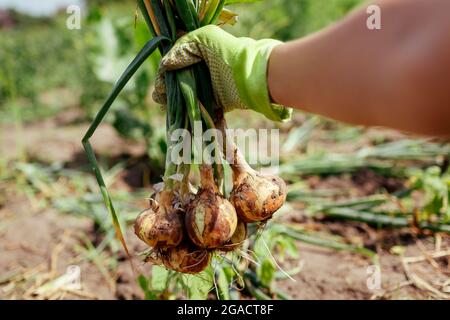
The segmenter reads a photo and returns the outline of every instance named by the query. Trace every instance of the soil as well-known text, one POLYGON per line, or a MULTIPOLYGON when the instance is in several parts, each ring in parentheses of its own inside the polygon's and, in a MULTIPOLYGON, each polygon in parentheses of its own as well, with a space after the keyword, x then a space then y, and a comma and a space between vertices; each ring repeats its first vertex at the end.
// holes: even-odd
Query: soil
MULTIPOLYGON (((122 252, 118 260, 113 253, 105 251, 98 256, 86 254, 86 242, 95 241, 95 227, 91 219, 72 215, 59 213, 53 208, 37 209, 25 195, 19 195, 12 189, 6 189, 0 204, 0 299, 143 299, 143 294, 134 277, 129 261, 122 252), (43 286, 64 275, 72 264, 80 268, 82 290, 62 292, 43 286)), ((276 286, 296 299, 411 299, 448 298, 448 296, 440 296, 416 278, 418 277, 435 288, 449 284, 442 283, 450 274, 450 258, 427 259, 425 253, 450 249, 449 236, 435 237, 417 236, 410 230, 377 230, 361 223, 340 222, 331 220, 317 220, 307 217, 300 206, 293 208, 286 216, 287 221, 298 223, 318 231, 344 237, 350 243, 361 243, 378 253, 381 270, 381 287, 369 289, 367 283, 371 280, 368 269, 374 262, 362 255, 345 251, 341 252, 298 242, 299 259, 283 262, 283 268, 302 265, 301 272, 294 276, 295 281, 288 279, 278 281, 276 286), (421 257, 422 261, 414 263, 406 271, 401 257, 421 257)), ((27 153, 41 162, 60 161, 66 164, 81 160, 82 148, 79 140, 87 128, 86 124, 73 123, 76 115, 68 115, 36 124, 28 125, 22 136, 27 153)), ((373 193, 381 187, 394 191, 402 188, 404 182, 394 179, 386 179, 369 172, 362 171, 352 175, 324 178, 310 177, 308 182, 311 187, 353 188, 357 195, 373 193)), ((94 145, 97 152, 114 157, 126 156, 138 157, 143 154, 143 146, 120 139, 112 128, 104 124, 94 138, 94 145)), ((16 158, 15 148, 18 144, 16 132, 13 127, 4 126, 1 130, 0 155, 12 161, 16 158)), ((134 253, 141 250, 143 246, 128 228, 127 233, 128 243, 134 253)), ((148 269, 135 257, 134 264, 140 272, 147 273, 148 269)), ((123 179, 119 184, 132 188, 127 180, 123 179)))
MULTIPOLYGON (((391 252, 392 246, 388 245, 384 248, 379 248, 378 253, 380 265, 380 286, 378 287, 371 280, 373 261, 360 255, 344 252, 337 252, 332 250, 304 244, 299 244, 300 260, 294 263, 302 263, 303 267, 299 275, 295 276, 295 282, 289 279, 281 281, 279 285, 283 288, 295 299, 343 299, 347 300, 360 299, 424 299, 437 298, 429 292, 415 286, 406 276, 401 257, 391 252)), ((430 252, 435 249, 431 239, 417 239, 404 244, 405 256, 412 257, 423 256, 424 252, 422 245, 430 252)), ((417 272, 423 278, 433 283, 445 280, 441 270, 437 270, 425 260, 424 262, 412 266, 413 272, 417 272)), ((377 243, 382 246, 392 241, 392 237, 401 244, 402 234, 397 231, 389 231, 386 238, 381 238, 377 243)), ((440 260, 441 267, 448 276, 448 260, 440 260)))

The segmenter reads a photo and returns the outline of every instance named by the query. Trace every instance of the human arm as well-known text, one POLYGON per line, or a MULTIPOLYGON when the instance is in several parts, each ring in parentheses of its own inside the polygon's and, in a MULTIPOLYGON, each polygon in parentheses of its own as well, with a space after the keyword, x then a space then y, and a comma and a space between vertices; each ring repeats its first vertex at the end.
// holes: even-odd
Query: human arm
POLYGON ((406 131, 429 135, 450 136, 450 20, 448 16, 450 9, 450 0, 384 0, 373 2, 381 7, 382 26, 381 30, 369 30, 366 25, 368 15, 364 7, 356 11, 340 22, 322 31, 305 38, 283 44, 274 48, 270 57, 268 71, 268 85, 272 99, 277 103, 349 123, 370 126, 384 126, 406 131))

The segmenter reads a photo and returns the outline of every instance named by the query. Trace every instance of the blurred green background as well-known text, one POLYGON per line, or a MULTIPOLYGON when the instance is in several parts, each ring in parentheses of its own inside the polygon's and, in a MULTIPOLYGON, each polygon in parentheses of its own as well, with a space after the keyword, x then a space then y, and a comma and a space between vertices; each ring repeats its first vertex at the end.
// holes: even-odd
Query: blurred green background
MULTIPOLYGON (((89 1, 83 11, 82 30, 68 30, 66 26, 67 15, 64 10, 50 17, 32 17, 16 12, 3 12, 1 24, 0 57, 0 108, 2 121, 10 121, 14 116, 8 103, 16 104, 24 121, 53 114, 71 104, 77 104, 85 111, 87 116, 91 116, 107 93, 114 81, 148 37, 143 21, 138 18, 135 26, 135 4, 131 1, 93 1, 89 1), (54 90, 66 89, 71 94, 55 104, 47 104, 43 96, 54 90)), ((361 1, 357 0, 271 0, 253 4, 235 5, 233 9, 240 14, 239 23, 234 27, 227 28, 231 33, 259 38, 274 37, 286 41, 310 33, 323 27, 342 16, 361 1)), ((154 61, 146 64, 146 74, 140 73, 137 82, 141 82, 143 87, 131 85, 124 98, 130 106, 140 103, 146 89, 153 78, 158 58, 154 57, 154 61)))

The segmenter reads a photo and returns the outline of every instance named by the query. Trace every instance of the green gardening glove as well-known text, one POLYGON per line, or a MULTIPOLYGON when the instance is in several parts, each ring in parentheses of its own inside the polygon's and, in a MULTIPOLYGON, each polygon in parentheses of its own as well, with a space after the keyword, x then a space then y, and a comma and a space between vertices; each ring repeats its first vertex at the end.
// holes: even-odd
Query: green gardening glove
POLYGON ((293 111, 289 108, 271 103, 268 90, 267 77, 268 60, 273 48, 282 43, 278 41, 269 39, 257 41, 249 38, 236 38, 215 25, 208 25, 192 32, 180 38, 171 50, 162 58, 155 86, 155 91, 153 95, 155 102, 166 105, 166 94, 164 78, 165 71, 181 69, 192 65, 204 60, 209 67, 215 99, 219 107, 226 112, 236 109, 251 109, 264 115, 271 120, 276 121, 289 120, 293 111))

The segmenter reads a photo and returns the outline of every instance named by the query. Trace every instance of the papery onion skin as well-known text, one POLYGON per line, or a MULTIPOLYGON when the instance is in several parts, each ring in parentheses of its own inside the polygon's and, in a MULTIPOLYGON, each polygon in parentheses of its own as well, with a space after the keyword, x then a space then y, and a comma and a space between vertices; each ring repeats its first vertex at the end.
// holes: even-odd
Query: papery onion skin
POLYGON ((233 172, 233 189, 230 196, 230 202, 233 204, 240 219, 247 223, 256 222, 262 222, 271 218, 275 212, 281 208, 286 201, 287 191, 285 182, 280 177, 269 175, 264 175, 257 172, 249 165, 231 137, 227 133, 225 120, 222 115, 217 122, 217 126, 222 133, 226 159, 229 162, 233 172))
POLYGON ((182 212, 173 208, 172 204, 173 196, 166 191, 163 191, 160 196, 161 203, 153 202, 151 208, 141 213, 137 218, 134 225, 135 234, 143 241, 150 246, 154 248, 163 248, 174 247, 180 244, 184 237, 184 228, 182 218, 182 212))
POLYGON ((201 189, 188 208, 185 219, 186 229, 192 242, 201 248, 217 248, 222 246, 230 240, 236 229, 237 225, 237 215, 235 210, 231 203, 220 195, 210 190, 205 189, 201 189))
POLYGON ((233 251, 242 246, 245 241, 247 238, 248 234, 247 225, 246 223, 242 221, 238 221, 238 224, 236 230, 230 240, 230 241, 220 248, 221 251, 228 252, 233 251))
POLYGON ((235 185, 229 199, 235 208, 239 218, 248 223, 253 222, 261 222, 270 219, 276 211, 282 207, 286 200, 287 190, 285 182, 280 178, 276 176, 262 175, 255 172, 248 172, 235 183, 235 185))
POLYGON ((179 246, 171 248, 161 249, 157 251, 155 257, 150 257, 145 261, 163 266, 169 269, 178 272, 188 274, 197 274, 205 270, 209 266, 211 259, 211 253, 204 249, 200 249, 187 242, 182 242, 179 246))

